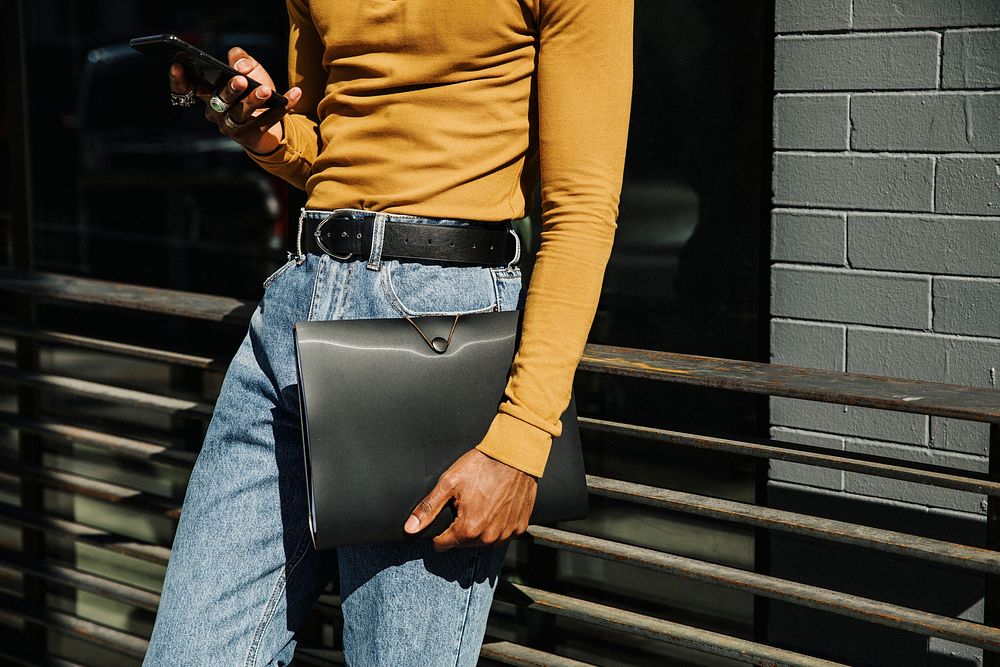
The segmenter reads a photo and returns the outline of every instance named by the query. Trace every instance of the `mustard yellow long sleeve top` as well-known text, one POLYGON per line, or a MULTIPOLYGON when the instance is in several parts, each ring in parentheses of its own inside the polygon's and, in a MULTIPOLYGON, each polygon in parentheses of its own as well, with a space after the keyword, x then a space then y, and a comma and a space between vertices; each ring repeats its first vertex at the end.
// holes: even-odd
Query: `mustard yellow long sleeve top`
POLYGON ((303 89, 302 100, 283 120, 284 138, 274 153, 248 155, 265 169, 307 192, 309 209, 355 208, 418 215, 495 221, 520 218, 540 177, 542 202, 541 239, 524 306, 521 340, 498 412, 478 450, 535 476, 542 476, 553 437, 561 434, 560 418, 570 399, 573 378, 591 328, 616 228, 631 100, 633 0, 287 0, 290 28, 288 62, 289 84, 303 89))

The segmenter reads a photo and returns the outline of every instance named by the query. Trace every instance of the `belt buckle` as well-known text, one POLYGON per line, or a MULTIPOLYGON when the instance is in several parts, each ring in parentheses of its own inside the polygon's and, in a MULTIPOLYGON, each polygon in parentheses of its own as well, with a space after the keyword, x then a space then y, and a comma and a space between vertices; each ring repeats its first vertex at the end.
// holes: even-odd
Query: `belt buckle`
POLYGON ((355 253, 349 252, 345 255, 340 255, 332 251, 324 245, 321 239, 321 230, 324 224, 335 217, 337 213, 331 213, 319 222, 313 233, 316 242, 320 249, 329 255, 339 260, 345 261, 353 257, 355 253))

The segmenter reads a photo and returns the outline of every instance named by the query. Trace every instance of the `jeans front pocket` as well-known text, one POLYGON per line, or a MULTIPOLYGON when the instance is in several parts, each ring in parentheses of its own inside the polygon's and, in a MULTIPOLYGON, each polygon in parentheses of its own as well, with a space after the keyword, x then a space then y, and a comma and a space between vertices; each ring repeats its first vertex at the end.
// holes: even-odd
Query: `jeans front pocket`
POLYGON ((290 259, 265 279, 262 284, 263 289, 266 291, 269 286, 282 274, 288 269, 295 265, 295 259, 290 259))
POLYGON ((383 262, 381 267, 383 292, 390 305, 403 316, 448 315, 495 311, 500 309, 497 285, 492 269, 484 266, 447 266, 417 262, 402 262, 392 259, 383 262))

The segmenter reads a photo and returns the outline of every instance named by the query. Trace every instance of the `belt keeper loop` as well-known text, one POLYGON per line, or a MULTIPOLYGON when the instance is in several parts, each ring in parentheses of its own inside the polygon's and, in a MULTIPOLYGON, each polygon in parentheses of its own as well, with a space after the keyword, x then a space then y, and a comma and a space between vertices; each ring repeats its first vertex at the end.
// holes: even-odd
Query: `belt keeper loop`
POLYGON ((369 270, 379 271, 381 267, 381 260, 386 220, 387 222, 388 214, 384 212, 377 212, 374 218, 373 223, 371 249, 367 266, 369 270))
POLYGON ((506 269, 513 269, 519 262, 521 255, 521 241, 520 236, 515 228, 514 228, 512 223, 508 230, 508 232, 512 234, 515 240, 515 253, 513 258, 507 265, 506 269))

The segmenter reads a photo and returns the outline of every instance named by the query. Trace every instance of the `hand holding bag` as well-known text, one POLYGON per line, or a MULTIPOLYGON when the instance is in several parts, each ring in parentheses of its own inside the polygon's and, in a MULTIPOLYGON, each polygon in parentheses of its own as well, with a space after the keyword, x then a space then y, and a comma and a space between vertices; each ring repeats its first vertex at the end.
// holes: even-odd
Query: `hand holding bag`
MULTIPOLYGON (((440 475, 456 460, 483 439, 502 400, 517 343, 521 310, 456 315, 297 322, 293 325, 311 537, 316 549, 434 536, 444 531, 456 516, 449 503, 428 527, 412 536, 402 529, 412 509, 435 485, 440 475)), ((586 517, 588 498, 574 397, 562 418, 562 435, 554 438, 544 475, 540 478, 531 523, 542 524, 586 517)))

